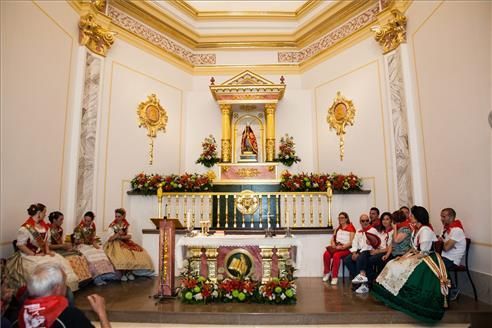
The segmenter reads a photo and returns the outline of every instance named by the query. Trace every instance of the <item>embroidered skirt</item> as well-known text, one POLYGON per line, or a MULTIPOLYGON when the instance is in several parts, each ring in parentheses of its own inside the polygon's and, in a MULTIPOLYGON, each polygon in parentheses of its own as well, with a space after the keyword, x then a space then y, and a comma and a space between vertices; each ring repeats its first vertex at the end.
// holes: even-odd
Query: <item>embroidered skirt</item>
POLYGON ((89 265, 89 269, 92 276, 94 278, 103 274, 110 273, 114 273, 115 271, 112 264, 108 258, 106 254, 102 248, 95 248, 94 246, 82 244, 82 245, 77 246, 77 250, 85 257, 89 265))
POLYGON ((113 240, 115 241, 110 241, 105 244, 104 249, 107 255, 113 264, 116 270, 137 270, 141 269, 154 271, 154 268, 150 256, 142 247, 130 240, 125 241, 119 240, 113 240))

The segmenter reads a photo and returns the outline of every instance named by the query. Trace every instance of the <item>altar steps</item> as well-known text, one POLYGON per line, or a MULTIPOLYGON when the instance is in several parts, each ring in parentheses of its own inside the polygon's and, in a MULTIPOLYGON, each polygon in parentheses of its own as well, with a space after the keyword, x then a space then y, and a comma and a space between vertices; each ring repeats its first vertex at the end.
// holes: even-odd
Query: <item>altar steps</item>
MULTIPOLYGON (((353 293, 347 279, 344 285, 340 278, 338 286, 331 286, 322 282, 320 278, 298 278, 298 304, 291 305, 236 304, 238 303, 195 305, 184 304, 178 299, 169 299, 157 304, 152 296, 156 291, 156 279, 140 278, 132 282, 121 283, 117 282, 100 287, 91 286, 75 294, 76 305, 93 320, 97 320, 85 297, 95 292, 105 297, 110 322, 119 322, 185 324, 244 325, 248 327, 263 325, 323 325, 334 324, 338 325, 385 324, 420 324, 416 321, 403 313, 391 309, 367 295, 361 296, 353 293)), ((458 301, 452 302, 441 323, 446 324, 465 324, 476 323, 473 327, 481 327, 480 323, 492 322, 492 306, 484 303, 478 302, 467 296, 461 296, 458 301)))

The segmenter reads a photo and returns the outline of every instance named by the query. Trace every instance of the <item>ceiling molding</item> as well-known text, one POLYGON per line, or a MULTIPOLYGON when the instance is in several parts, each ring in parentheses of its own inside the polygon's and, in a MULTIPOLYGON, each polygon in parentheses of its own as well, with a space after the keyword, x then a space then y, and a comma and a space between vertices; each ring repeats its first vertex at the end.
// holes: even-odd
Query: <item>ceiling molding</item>
POLYGON ((322 3, 322 0, 309 0, 307 1, 295 11, 264 11, 260 12, 256 11, 201 11, 190 5, 187 1, 179 0, 168 0, 168 3, 189 17, 197 21, 218 20, 259 20, 266 19, 270 20, 274 19, 293 20, 297 20, 303 17, 322 3))

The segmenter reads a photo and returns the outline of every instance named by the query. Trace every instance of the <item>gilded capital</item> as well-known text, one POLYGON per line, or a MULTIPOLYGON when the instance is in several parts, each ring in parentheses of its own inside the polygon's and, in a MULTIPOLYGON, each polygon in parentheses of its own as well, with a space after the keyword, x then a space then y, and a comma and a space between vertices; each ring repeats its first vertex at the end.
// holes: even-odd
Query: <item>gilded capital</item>
POLYGON ((230 104, 220 104, 220 109, 223 115, 230 115, 232 110, 232 105, 230 104))
POLYGON ((371 28, 372 31, 376 33, 375 39, 382 47, 384 53, 390 52, 398 47, 402 43, 406 43, 406 27, 407 19, 398 9, 394 9, 390 11, 394 18, 389 20, 387 24, 380 26, 376 26, 371 28))
POLYGON ((275 109, 276 111, 277 104, 273 103, 267 103, 269 104, 265 104, 265 113, 266 115, 270 115, 275 114, 275 109))
POLYGON ((116 33, 109 30, 103 27, 96 22, 96 18, 94 14, 90 13, 80 17, 79 28, 79 41, 81 45, 86 46, 90 50, 95 53, 106 57, 107 52, 110 48, 114 42, 114 37, 116 33))

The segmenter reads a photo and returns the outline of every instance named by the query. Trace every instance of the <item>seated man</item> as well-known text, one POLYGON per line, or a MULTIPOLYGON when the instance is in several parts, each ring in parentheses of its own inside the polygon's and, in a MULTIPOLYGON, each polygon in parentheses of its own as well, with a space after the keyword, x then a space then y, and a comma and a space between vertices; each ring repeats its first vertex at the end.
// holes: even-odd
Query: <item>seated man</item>
MULTIPOLYGON (((446 208, 441 211, 440 217, 443 224, 443 231, 441 236, 439 239, 443 244, 443 248, 441 256, 448 272, 448 277, 450 277, 449 270, 457 266, 459 266, 466 250, 466 239, 461 221, 457 219, 455 210, 451 208, 446 208)), ((449 298, 451 301, 456 300, 460 292, 460 290, 456 287, 455 282, 452 281, 452 286, 449 292, 449 298)))
POLYGON ((368 279, 367 277, 368 265, 370 255, 370 251, 378 248, 381 242, 378 231, 370 225, 370 217, 366 214, 362 214, 360 217, 360 222, 362 229, 356 233, 352 243, 352 247, 350 249, 351 255, 345 257, 344 264, 348 267, 351 277, 356 277, 351 281, 355 284, 362 284, 356 289, 356 293, 363 294, 368 293, 369 289, 367 285, 368 279))
POLYGON ((369 216, 371 221, 370 223, 372 227, 376 228, 381 224, 379 214, 380 216, 380 211, 377 207, 373 207, 370 209, 369 216))
MULTIPOLYGON (((27 280, 27 286, 29 297, 24 303, 19 313, 18 322, 18 327, 94 327, 82 311, 74 307, 69 306, 68 301, 65 296, 66 290, 66 275, 61 266, 55 263, 45 263, 37 266, 27 280)), ((104 298, 98 295, 94 294, 87 297, 94 311, 98 316, 102 327, 107 328, 111 327, 106 314, 104 298)))

